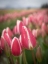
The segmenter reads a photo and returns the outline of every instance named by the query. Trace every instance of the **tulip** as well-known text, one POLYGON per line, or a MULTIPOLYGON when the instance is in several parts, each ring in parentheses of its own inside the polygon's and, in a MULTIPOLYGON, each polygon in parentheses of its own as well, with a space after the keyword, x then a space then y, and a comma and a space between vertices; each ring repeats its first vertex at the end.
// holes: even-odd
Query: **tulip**
POLYGON ((29 18, 27 18, 23 17, 23 22, 26 27, 29 23, 29 18))
POLYGON ((8 28, 7 26, 6 31, 9 35, 10 36, 11 36, 12 38, 13 34, 9 27, 8 28))
POLYGON ((2 31, 2 35, 5 35, 3 34, 8 33, 11 38, 13 35, 13 34, 9 27, 8 27, 2 31))
POLYGON ((7 34, 9 33, 5 33, 5 34, 1 36, 1 42, 3 49, 6 42, 7 42, 7 43, 10 47, 11 41, 11 39, 9 35, 7 34))
POLYGON ((42 37, 44 37, 46 34, 46 27, 45 23, 42 23, 41 30, 42 37))
POLYGON ((23 23, 19 20, 17 20, 17 27, 16 25, 17 29, 17 33, 20 34, 20 30, 23 25, 23 23))
POLYGON ((21 51, 21 46, 18 38, 16 37, 15 36, 12 40, 11 45, 11 51, 14 56, 19 56, 20 55, 22 50, 21 51))
POLYGON ((34 28, 32 31, 32 34, 35 36, 33 37, 37 37, 37 32, 34 28))
POLYGON ((32 33, 29 29, 24 26, 22 26, 21 33, 22 43, 22 47, 26 48, 27 49, 33 49, 31 48, 36 47, 36 40, 32 33))
POLYGON ((2 32, 2 36, 6 33, 6 29, 5 28, 2 32))
POLYGON ((30 13, 29 18, 30 22, 34 21, 33 20, 33 15, 31 14, 30 13))
POLYGON ((17 28, 18 27, 14 26, 13 31, 14 34, 17 34, 17 28))
POLYGON ((5 44, 5 40, 3 36, 1 36, 1 48, 4 49, 5 44))
POLYGON ((43 61, 42 60, 42 51, 40 45, 37 49, 36 53, 36 57, 39 62, 43 61))
POLYGON ((41 33, 41 30, 39 29, 34 29, 33 28, 32 33, 34 36, 35 37, 37 38, 41 33))

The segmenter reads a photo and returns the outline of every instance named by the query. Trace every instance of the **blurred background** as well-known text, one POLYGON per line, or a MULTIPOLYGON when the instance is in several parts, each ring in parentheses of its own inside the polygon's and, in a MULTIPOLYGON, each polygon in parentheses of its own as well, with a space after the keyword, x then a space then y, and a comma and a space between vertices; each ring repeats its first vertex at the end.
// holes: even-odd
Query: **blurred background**
POLYGON ((31 8, 39 8, 43 5, 47 5, 48 4, 48 0, 0 0, 0 9, 11 9, 9 8, 14 9, 18 9, 31 8))

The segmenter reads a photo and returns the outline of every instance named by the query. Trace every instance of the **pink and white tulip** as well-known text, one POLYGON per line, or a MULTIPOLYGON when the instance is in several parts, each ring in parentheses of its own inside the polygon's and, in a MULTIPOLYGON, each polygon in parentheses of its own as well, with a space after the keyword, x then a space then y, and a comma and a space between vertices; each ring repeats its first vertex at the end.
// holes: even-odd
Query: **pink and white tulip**
POLYGON ((3 34, 8 33, 8 34, 11 38, 13 35, 13 34, 9 27, 8 27, 2 31, 2 35, 5 35, 3 34))
POLYGON ((14 34, 17 34, 17 28, 18 27, 14 26, 13 31, 14 34))
POLYGON ((20 30, 23 25, 23 23, 19 20, 17 20, 17 25, 16 26, 18 35, 19 33, 20 35, 20 30))
POLYGON ((8 34, 9 33, 5 33, 5 34, 1 36, 1 44, 3 49, 6 42, 10 47, 11 43, 11 39, 12 40, 8 34))
POLYGON ((41 29, 41 33, 43 37, 46 35, 46 27, 45 23, 42 23, 41 29))
POLYGON ((41 30, 39 29, 34 29, 33 28, 32 33, 34 36, 35 37, 37 38, 40 34, 41 36, 41 30))
POLYGON ((29 23, 29 18, 27 18, 23 17, 23 23, 26 27, 29 23))
POLYGON ((13 35, 13 34, 9 27, 8 28, 7 26, 6 31, 9 35, 11 38, 13 35))
POLYGON ((18 38, 16 37, 15 36, 12 40, 11 45, 11 51, 14 56, 19 56, 20 55, 22 51, 20 43, 18 38))
POLYGON ((22 26, 21 33, 22 43, 22 47, 27 48, 25 49, 30 49, 36 47, 36 40, 32 33, 29 29, 24 26, 22 26))

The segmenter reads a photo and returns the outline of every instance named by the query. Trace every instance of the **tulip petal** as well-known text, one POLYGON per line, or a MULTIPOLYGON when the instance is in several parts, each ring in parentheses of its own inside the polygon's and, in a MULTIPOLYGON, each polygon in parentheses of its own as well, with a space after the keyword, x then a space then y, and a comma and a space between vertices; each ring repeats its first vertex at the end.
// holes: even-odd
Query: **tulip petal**
POLYGON ((30 35, 30 38, 32 46, 35 47, 36 45, 36 40, 31 31, 29 29, 28 31, 30 35))

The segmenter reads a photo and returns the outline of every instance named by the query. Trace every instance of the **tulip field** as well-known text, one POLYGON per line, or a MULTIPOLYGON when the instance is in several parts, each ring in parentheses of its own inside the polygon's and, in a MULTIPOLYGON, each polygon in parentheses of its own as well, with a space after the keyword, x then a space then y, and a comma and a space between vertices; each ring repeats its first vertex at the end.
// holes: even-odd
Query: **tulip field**
POLYGON ((15 11, 8 11, 10 10, 6 11, 4 9, 4 12, 0 11, 0 64, 48 64, 48 9, 40 9, 36 10, 37 9, 33 10, 22 10, 18 11, 14 10, 15 11))

